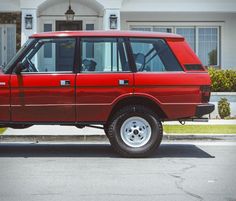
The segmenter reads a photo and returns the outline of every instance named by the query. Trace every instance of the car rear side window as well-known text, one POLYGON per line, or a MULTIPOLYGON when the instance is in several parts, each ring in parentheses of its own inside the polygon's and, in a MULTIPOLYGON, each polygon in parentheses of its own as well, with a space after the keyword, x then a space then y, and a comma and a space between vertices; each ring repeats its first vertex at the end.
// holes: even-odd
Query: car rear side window
POLYGON ((136 64, 137 71, 146 72, 157 72, 176 71, 182 71, 182 69, 180 65, 175 57, 169 47, 163 39, 157 39, 135 38, 130 38, 130 42, 132 50, 133 56, 133 58, 136 64))

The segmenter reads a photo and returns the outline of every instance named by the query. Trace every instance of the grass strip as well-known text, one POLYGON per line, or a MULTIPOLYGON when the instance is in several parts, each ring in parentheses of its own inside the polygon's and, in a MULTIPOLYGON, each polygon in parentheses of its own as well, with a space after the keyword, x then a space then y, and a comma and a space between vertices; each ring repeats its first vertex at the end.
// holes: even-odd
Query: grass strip
POLYGON ((3 134, 6 129, 7 128, 0 128, 0 135, 3 134))
POLYGON ((236 125, 164 125, 164 132, 169 133, 177 133, 181 134, 185 133, 194 134, 236 134, 236 125))

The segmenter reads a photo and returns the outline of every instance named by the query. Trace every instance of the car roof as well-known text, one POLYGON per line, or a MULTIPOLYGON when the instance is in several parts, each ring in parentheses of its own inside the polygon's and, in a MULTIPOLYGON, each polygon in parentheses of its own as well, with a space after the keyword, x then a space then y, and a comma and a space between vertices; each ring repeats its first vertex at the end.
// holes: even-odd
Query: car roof
POLYGON ((136 31, 57 31, 55 32, 50 32, 38 33, 34 34, 29 38, 42 38, 61 37, 106 37, 140 37, 159 38, 168 38, 183 39, 183 36, 177 34, 167 33, 156 32, 136 31))

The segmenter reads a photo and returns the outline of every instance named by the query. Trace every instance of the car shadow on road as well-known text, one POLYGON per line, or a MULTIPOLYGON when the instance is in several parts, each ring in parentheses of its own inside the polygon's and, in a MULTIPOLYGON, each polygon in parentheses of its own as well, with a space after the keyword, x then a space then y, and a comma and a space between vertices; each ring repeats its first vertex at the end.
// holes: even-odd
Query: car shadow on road
MULTIPOLYGON (((23 144, 0 144, 0 157, 26 157, 24 158, 33 157, 91 157, 120 158, 120 156, 114 152, 110 145, 106 143, 102 144, 29 144, 31 143, 23 144)), ((192 144, 162 144, 159 148, 150 158, 214 158, 214 157, 198 147, 192 144)))
POLYGON ((171 158, 215 158, 215 156, 213 156, 208 153, 197 146, 193 144, 162 144, 152 157, 165 158, 166 156, 166 158, 170 157, 171 158))

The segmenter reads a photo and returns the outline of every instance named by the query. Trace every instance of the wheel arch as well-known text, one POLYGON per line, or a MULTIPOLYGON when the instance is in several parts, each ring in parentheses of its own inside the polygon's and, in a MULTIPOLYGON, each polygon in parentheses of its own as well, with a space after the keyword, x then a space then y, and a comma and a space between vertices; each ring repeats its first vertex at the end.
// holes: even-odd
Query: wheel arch
POLYGON ((160 105, 160 103, 158 103, 150 98, 145 96, 140 96, 134 95, 136 96, 132 96, 126 97, 116 102, 112 108, 110 113, 108 117, 108 121, 111 119, 113 114, 114 114, 122 108, 129 105, 141 105, 151 109, 151 110, 155 112, 160 119, 160 120, 168 118, 165 112, 163 110, 160 105))

